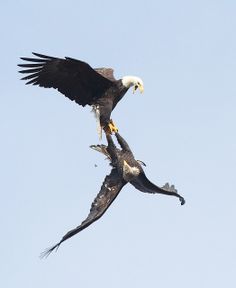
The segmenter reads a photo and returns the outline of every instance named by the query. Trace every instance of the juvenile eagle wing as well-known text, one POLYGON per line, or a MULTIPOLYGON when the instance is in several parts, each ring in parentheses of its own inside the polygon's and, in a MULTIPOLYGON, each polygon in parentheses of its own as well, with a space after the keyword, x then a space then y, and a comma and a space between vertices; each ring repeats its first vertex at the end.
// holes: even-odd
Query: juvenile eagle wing
POLYGON ((181 205, 184 205, 185 204, 185 200, 182 196, 177 193, 177 189, 175 189, 174 185, 171 185, 171 186, 167 183, 162 187, 160 187, 152 183, 146 176, 144 172, 142 172, 134 180, 130 182, 134 187, 142 192, 150 193, 155 194, 155 193, 164 194, 166 195, 178 197, 181 203, 181 205))
POLYGON ((89 213, 87 217, 80 225, 66 233, 58 243, 52 247, 44 251, 41 255, 41 257, 47 257, 54 249, 58 249, 62 242, 63 242, 70 238, 81 231, 86 228, 101 217, 106 211, 118 195, 121 190, 126 183, 123 179, 119 177, 116 169, 112 169, 111 173, 105 177, 105 179, 103 183, 100 191, 96 197, 93 202, 89 213))

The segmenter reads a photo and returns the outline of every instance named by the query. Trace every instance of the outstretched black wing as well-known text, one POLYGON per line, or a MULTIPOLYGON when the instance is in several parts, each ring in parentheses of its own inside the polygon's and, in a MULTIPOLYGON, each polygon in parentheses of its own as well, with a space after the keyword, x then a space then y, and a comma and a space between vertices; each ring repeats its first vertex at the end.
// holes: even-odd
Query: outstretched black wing
POLYGON ((134 178, 136 179, 130 182, 134 187, 142 192, 150 193, 154 194, 155 193, 164 194, 166 195, 178 197, 181 203, 181 205, 184 205, 185 204, 185 200, 182 196, 178 194, 176 189, 175 189, 174 185, 172 185, 170 186, 167 182, 163 187, 159 187, 154 184, 148 179, 144 173, 145 172, 141 172, 138 177, 134 178))
POLYGON ((113 85, 113 82, 107 78, 103 77, 102 74, 97 72, 88 64, 79 60, 74 59, 67 57, 63 59, 43 55, 36 53, 32 54, 40 58, 27 58, 23 57, 20 59, 31 63, 17 65, 26 69, 19 71, 20 73, 27 74, 22 80, 28 80, 27 84, 39 85, 39 86, 47 88, 55 88, 70 99, 81 105, 85 106, 86 104, 90 105, 104 93, 107 89, 113 85))
POLYGON ((86 219, 78 226, 74 229, 71 230, 64 235, 60 242, 45 251, 41 255, 41 257, 47 257, 53 250, 58 248, 61 244, 63 242, 70 238, 84 229, 100 218, 104 214, 111 204, 115 199, 123 187, 127 183, 123 179, 119 177, 116 169, 112 169, 111 173, 105 179, 103 183, 100 191, 94 200, 91 207, 90 212, 86 219))

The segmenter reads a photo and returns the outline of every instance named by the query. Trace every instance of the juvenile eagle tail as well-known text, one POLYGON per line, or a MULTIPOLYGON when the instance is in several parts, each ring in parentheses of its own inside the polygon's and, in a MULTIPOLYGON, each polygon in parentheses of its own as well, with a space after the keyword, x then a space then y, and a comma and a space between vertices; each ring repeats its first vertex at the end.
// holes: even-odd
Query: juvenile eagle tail
POLYGON ((103 145, 91 145, 90 148, 92 148, 94 150, 99 152, 103 154, 110 160, 111 160, 110 154, 109 154, 107 150, 107 146, 102 144, 103 145))

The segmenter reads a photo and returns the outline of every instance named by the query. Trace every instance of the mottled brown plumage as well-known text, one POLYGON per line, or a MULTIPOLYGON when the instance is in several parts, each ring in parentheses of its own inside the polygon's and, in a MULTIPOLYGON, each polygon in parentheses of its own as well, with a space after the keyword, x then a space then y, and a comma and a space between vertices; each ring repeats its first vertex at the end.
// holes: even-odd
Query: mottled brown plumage
POLYGON ((57 244, 43 252, 41 256, 44 257, 49 255, 53 250, 58 248, 61 244, 63 242, 83 230, 101 217, 106 211, 118 195, 123 187, 125 185, 129 182, 136 188, 141 191, 154 194, 158 193, 178 197, 182 206, 185 202, 183 197, 177 193, 174 185, 170 186, 167 182, 163 187, 159 187, 149 181, 144 172, 139 161, 135 160, 134 156, 126 141, 122 138, 120 134, 116 133, 116 137, 121 149, 116 148, 111 136, 107 133, 108 146, 102 145, 92 145, 91 148, 104 154, 110 161, 112 168, 112 170, 110 174, 106 176, 101 188, 92 205, 88 216, 80 225, 66 233, 57 244))

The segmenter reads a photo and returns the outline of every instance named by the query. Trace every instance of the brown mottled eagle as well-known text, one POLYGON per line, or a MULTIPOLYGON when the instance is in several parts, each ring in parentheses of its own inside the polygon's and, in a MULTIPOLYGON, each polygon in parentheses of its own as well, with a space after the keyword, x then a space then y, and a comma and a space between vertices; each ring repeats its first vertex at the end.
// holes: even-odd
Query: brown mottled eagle
POLYGON ((112 167, 111 173, 106 176, 99 193, 94 200, 89 213, 87 217, 80 225, 66 233, 63 237, 57 244, 43 252, 41 255, 43 257, 48 256, 53 250, 58 248, 61 244, 63 242, 83 230, 101 217, 106 211, 118 195, 122 188, 128 183, 132 184, 137 189, 143 192, 154 194, 158 193, 177 197, 183 206, 185 202, 183 197, 177 193, 177 191, 174 186, 167 183, 162 187, 159 187, 154 184, 147 178, 141 165, 143 162, 135 159, 133 154, 126 141, 122 138, 120 134, 115 133, 118 142, 122 149, 118 149, 115 145, 110 134, 106 134, 108 146, 102 145, 92 145, 91 148, 100 152, 107 156, 112 167))
POLYGON ((21 59, 28 62, 28 63, 17 65, 25 69, 19 72, 27 75, 21 79, 23 80, 27 80, 27 84, 32 84, 47 88, 55 88, 71 100, 83 106, 88 105, 92 106, 94 112, 98 122, 98 131, 101 138, 102 128, 108 133, 117 132, 118 130, 110 118, 112 111, 125 94, 130 87, 133 86, 133 93, 138 88, 142 94, 144 90, 143 82, 139 77, 131 76, 124 76, 121 80, 116 80, 114 77, 112 68, 97 68, 93 69, 90 65, 82 61, 67 57, 64 59, 57 58, 36 53, 32 54, 39 58, 28 58, 22 57, 21 59))

